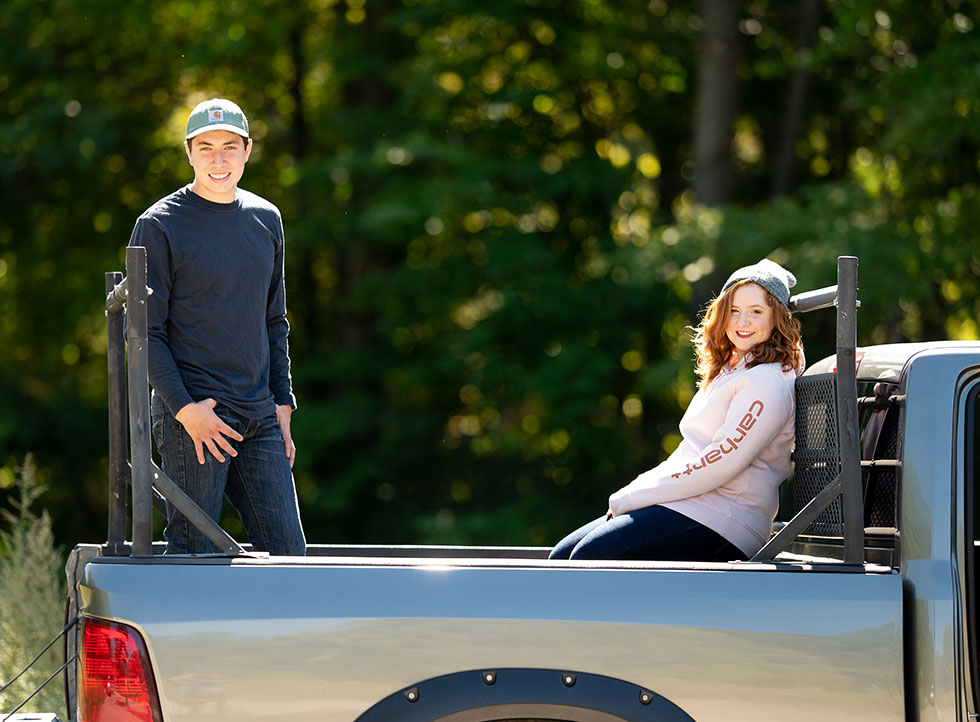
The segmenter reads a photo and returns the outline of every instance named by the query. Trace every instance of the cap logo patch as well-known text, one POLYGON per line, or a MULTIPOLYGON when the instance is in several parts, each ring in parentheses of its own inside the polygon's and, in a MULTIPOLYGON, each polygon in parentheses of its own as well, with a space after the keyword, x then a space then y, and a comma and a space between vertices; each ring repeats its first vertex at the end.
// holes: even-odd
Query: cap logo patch
POLYGON ((223 109, 211 109, 209 112, 209 122, 223 122, 223 109))

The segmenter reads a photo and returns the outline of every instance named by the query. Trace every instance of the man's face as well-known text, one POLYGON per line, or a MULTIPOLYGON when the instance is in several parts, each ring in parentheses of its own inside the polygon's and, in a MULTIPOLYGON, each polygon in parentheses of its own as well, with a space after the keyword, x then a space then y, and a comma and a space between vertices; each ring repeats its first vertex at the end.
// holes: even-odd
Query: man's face
POLYGON ((205 199, 220 203, 230 203, 234 201, 237 184, 241 178, 251 150, 251 141, 246 142, 241 136, 227 130, 211 130, 203 133, 189 140, 190 148, 185 147, 189 161, 195 172, 195 179, 191 189, 197 194, 205 199))

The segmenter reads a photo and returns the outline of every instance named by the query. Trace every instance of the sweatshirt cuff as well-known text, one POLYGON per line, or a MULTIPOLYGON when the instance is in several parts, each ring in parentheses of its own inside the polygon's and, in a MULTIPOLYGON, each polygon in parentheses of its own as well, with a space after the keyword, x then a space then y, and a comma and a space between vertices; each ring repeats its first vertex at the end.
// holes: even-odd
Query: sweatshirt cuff
POLYGON ((185 406, 194 402, 188 392, 182 387, 164 397, 165 404, 174 416, 185 406))
POLYGON ((609 508, 616 516, 633 510, 631 503, 631 498, 632 490, 628 485, 613 493, 609 498, 609 508))
POLYGON ((291 406, 293 410, 296 410, 297 406, 295 395, 291 392, 279 392, 274 394, 274 401, 277 406, 291 406))

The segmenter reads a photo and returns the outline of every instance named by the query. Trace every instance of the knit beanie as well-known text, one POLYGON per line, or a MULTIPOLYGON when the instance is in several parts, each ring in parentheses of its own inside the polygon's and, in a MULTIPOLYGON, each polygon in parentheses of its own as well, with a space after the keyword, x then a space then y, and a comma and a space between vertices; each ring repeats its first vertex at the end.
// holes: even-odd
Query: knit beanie
POLYGON ((790 289, 796 285, 796 279, 793 274, 778 264, 767 259, 762 259, 758 263, 738 269, 730 276, 722 288, 722 293, 731 286, 742 281, 751 281, 761 286, 771 293, 785 308, 789 309, 790 289))

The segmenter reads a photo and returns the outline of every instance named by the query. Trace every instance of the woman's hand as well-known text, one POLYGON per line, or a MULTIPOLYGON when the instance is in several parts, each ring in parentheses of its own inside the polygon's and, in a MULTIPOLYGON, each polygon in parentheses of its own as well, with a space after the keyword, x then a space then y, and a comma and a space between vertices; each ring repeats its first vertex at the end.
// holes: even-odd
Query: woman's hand
POLYGON ((626 486, 615 492, 609 498, 609 508, 606 516, 610 514, 613 516, 619 515, 632 510, 632 508, 629 504, 630 496, 630 487, 626 486))

